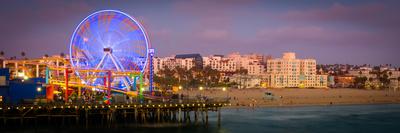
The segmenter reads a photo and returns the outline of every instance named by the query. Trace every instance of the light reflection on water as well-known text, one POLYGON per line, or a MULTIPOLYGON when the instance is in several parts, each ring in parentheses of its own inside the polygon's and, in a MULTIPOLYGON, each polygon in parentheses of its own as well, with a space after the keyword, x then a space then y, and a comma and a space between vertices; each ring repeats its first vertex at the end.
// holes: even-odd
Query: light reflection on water
MULTIPOLYGON (((203 126, 191 126, 179 127, 173 124, 165 125, 148 126, 140 127, 132 126, 116 128, 101 128, 79 129, 70 128, 66 129, 59 128, 49 129, 37 129, 36 132, 55 132, 59 133, 66 132, 110 132, 139 133, 143 132, 162 133, 204 133, 208 132, 217 133, 254 133, 277 132, 285 132, 289 133, 304 132, 318 132, 331 133, 354 132, 370 133, 381 132, 400 132, 400 104, 385 104, 383 105, 353 105, 331 106, 317 106, 295 107, 271 107, 254 109, 224 109, 222 112, 222 124, 220 128, 217 125, 216 113, 210 113, 209 125, 207 128, 203 126)), ((24 130, 20 132, 35 132, 35 130, 24 130)))

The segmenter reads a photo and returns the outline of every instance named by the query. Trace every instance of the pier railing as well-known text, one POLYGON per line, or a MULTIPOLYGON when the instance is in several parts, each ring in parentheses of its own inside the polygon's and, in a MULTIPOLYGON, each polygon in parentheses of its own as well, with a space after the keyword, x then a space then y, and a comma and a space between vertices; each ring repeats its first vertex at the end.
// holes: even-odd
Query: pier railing
POLYGON ((25 105, 3 106, 0 107, 0 126, 6 127, 10 125, 35 125, 39 123, 44 124, 51 125, 56 123, 64 125, 65 124, 70 124, 83 125, 87 127, 88 125, 95 124, 110 126, 116 123, 135 123, 139 124, 158 123, 196 124, 201 123, 208 125, 208 111, 218 112, 218 125, 220 125, 221 116, 220 111, 221 107, 230 105, 228 99, 224 98, 214 98, 212 99, 176 99, 168 101, 152 101, 117 104, 105 105, 107 104, 53 104, 31 105, 25 105))

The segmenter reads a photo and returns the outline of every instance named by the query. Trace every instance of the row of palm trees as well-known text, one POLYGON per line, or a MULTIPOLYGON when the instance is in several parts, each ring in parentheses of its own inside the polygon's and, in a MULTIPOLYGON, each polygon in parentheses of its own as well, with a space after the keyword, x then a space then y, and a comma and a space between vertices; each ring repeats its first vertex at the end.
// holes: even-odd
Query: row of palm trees
POLYGON ((161 70, 154 76, 154 80, 156 84, 158 84, 161 88, 166 89, 170 89, 174 86, 180 86, 184 88, 195 88, 201 86, 210 87, 217 86, 219 82, 220 75, 218 71, 211 69, 211 67, 206 67, 202 68, 194 67, 190 69, 180 68, 182 67, 177 67, 173 69, 166 67, 165 69, 161 70))
MULTIPOLYGON (((23 60, 24 59, 28 59, 26 56, 26 54, 23 50, 20 54, 23 60)), ((0 57, 4 57, 5 56, 5 52, 4 51, 0 51, 0 57)), ((60 54, 61 57, 65 57, 65 55, 62 51, 60 54)), ((18 59, 16 58, 18 57, 15 56, 11 57, 11 59, 18 59)), ((49 57, 49 55, 48 54, 44 54, 44 57, 49 57)))
MULTIPOLYGON (((25 58, 26 54, 25 52, 21 52, 20 54, 23 59, 26 59, 26 56, 25 58)), ((5 52, 4 51, 0 51, 0 57, 4 57, 5 56, 5 52)), ((11 59, 16 59, 16 56, 12 56, 14 57, 11 57, 11 59)))
POLYGON ((360 76, 363 75, 362 74, 361 70, 359 73, 361 75, 358 77, 355 78, 355 84, 357 88, 365 88, 367 84, 367 80, 370 83, 374 82, 374 80, 380 83, 379 87, 375 89, 385 89, 390 87, 391 80, 398 80, 396 81, 400 82, 400 77, 399 77, 396 79, 392 79, 391 77, 393 73, 391 71, 385 70, 382 71, 378 68, 374 68, 373 71, 370 72, 370 74, 373 74, 377 76, 374 78, 370 77, 370 78, 360 76))
MULTIPOLYGON (((213 69, 209 66, 207 66, 202 68, 196 67, 189 69, 178 67, 171 69, 167 67, 166 68, 161 70, 156 74, 154 76, 154 81, 160 88, 165 89, 170 89, 174 86, 180 86, 183 88, 194 88, 203 87, 207 88, 212 87, 229 87, 233 85, 235 85, 235 83, 231 83, 230 84, 229 79, 222 79, 221 76, 221 72, 217 70, 213 69)), ((238 71, 233 73, 242 74, 247 74, 247 71, 243 70, 238 71)))

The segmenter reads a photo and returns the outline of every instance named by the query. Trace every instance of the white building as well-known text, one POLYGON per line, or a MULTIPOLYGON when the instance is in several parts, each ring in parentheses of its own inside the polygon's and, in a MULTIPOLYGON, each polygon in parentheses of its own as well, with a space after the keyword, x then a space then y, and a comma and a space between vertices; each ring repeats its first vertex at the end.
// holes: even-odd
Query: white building
POLYGON ((264 88, 268 86, 266 84, 267 80, 267 76, 265 75, 242 75, 236 74, 230 77, 230 82, 234 82, 236 83, 238 88, 240 89, 249 88, 264 88))
POLYGON ((227 58, 220 55, 211 55, 213 56, 203 57, 203 66, 210 66, 212 69, 217 70, 223 72, 233 72, 237 70, 237 64, 234 60, 233 58, 227 58))
POLYGON ((270 57, 267 57, 263 55, 257 54, 240 55, 240 54, 236 52, 228 55, 227 54, 227 58, 231 58, 232 61, 235 62, 236 66, 236 70, 238 70, 241 68, 245 69, 247 70, 249 75, 261 75, 265 74, 265 64, 266 60, 270 59, 270 57))
POLYGON ((161 57, 163 58, 158 57, 154 57, 153 60, 154 73, 156 74, 161 70, 165 69, 166 68, 173 69, 177 67, 183 68, 187 70, 188 70, 196 66, 195 59, 193 58, 176 58, 173 56, 171 57, 161 57))
POLYGON ((316 75, 316 59, 296 59, 295 53, 289 52, 288 53, 284 53, 282 58, 272 59, 267 61, 268 84, 270 87, 283 88, 288 87, 311 88, 315 87, 319 88, 323 88, 327 87, 327 75, 316 75))

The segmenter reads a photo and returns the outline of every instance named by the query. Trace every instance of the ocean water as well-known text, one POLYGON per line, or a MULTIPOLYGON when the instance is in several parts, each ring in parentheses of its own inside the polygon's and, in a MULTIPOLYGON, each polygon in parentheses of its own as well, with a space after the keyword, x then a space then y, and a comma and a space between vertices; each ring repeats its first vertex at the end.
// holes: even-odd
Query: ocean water
POLYGON ((32 130, 32 129, 17 131, 18 132, 55 132, 59 133, 66 132, 106 132, 113 133, 117 132, 132 133, 150 132, 153 133, 204 133, 208 132, 213 133, 273 133, 277 132, 290 133, 371 133, 400 133, 400 104, 385 104, 381 105, 345 105, 323 106, 286 107, 271 107, 252 109, 223 109, 222 114, 222 122, 220 127, 217 126, 216 113, 210 113, 209 126, 192 126, 178 127, 174 126, 156 127, 130 127, 108 128, 96 128, 84 129, 64 128, 38 129, 32 130))

